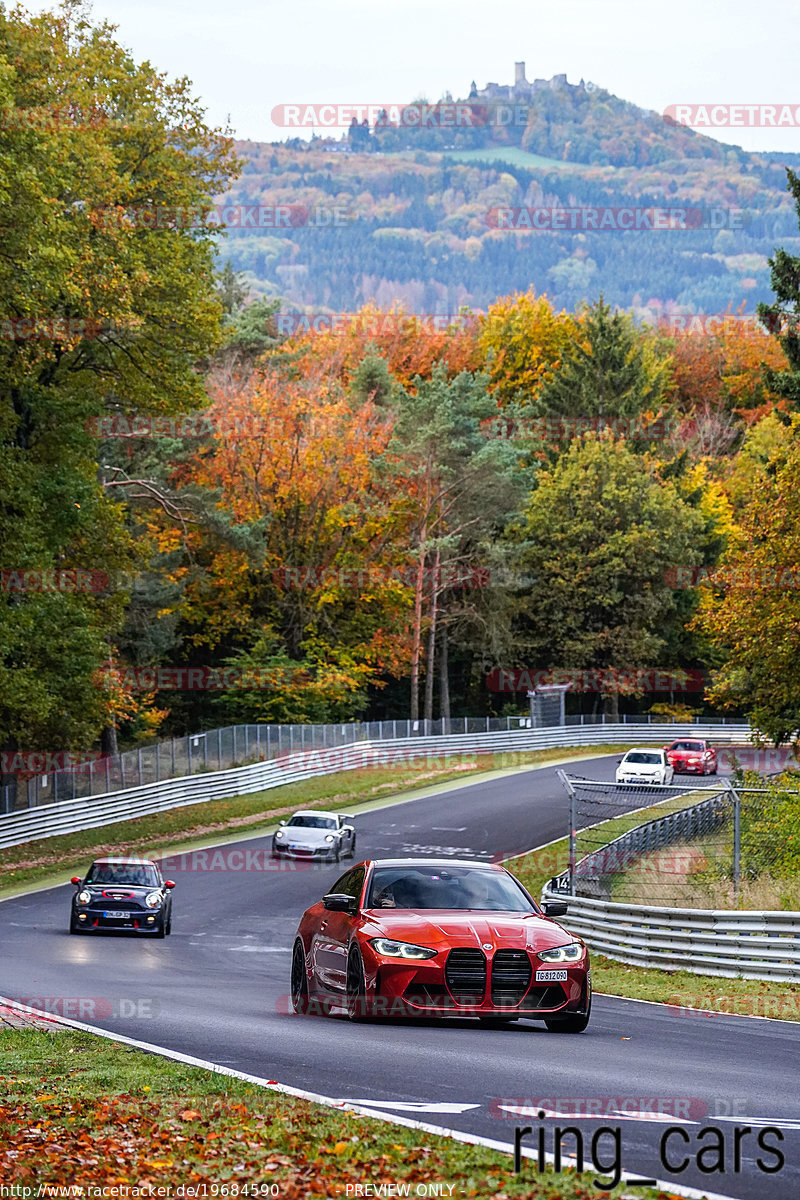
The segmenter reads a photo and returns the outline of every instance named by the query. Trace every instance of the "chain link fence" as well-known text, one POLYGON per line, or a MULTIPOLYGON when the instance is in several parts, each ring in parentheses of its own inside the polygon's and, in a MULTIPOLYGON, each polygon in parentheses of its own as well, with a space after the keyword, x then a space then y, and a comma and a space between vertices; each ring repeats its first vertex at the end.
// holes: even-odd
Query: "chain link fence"
POLYGON ((570 799, 569 868, 552 882, 554 889, 577 896, 621 904, 690 909, 717 909, 800 910, 800 795, 796 777, 787 774, 766 782, 755 775, 670 785, 617 784, 583 779, 558 771, 570 799))
MULTIPOLYGON (((331 749, 357 743, 416 737, 462 735, 537 728, 530 715, 498 717, 464 717, 441 720, 391 720, 320 725, 304 724, 278 725, 253 724, 224 727, 140 747, 112 756, 105 756, 63 769, 21 774, 0 784, 0 815, 67 800, 77 800, 203 772, 225 770, 304 751, 331 749)), ((612 724, 604 714, 579 714, 565 717, 564 726, 577 727, 612 724)), ((652 721, 649 715, 623 714, 615 724, 656 724, 662 729, 665 723, 661 717, 652 721)), ((733 727, 746 729, 739 719, 702 718, 702 727, 733 727)), ((546 714, 550 728, 561 725, 554 708, 546 714)))

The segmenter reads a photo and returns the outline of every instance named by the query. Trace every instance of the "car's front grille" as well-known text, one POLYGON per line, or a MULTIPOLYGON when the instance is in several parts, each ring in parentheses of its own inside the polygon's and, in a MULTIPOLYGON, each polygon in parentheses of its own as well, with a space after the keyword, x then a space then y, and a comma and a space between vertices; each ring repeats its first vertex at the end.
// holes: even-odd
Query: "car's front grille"
POLYGON ((491 999, 493 1004, 500 1006, 515 1006, 520 1002, 530 986, 532 975, 531 963, 528 955, 524 950, 502 949, 496 952, 492 961, 491 984, 491 999))
POLYGON ((445 979, 452 996, 460 1003, 469 1003, 481 1000, 485 994, 487 971, 486 958, 482 950, 470 948, 454 948, 449 953, 445 968, 445 979))
POLYGON ((551 1009, 556 1008, 564 1004, 567 998, 561 987, 551 985, 531 988, 525 998, 524 1009, 551 1009))

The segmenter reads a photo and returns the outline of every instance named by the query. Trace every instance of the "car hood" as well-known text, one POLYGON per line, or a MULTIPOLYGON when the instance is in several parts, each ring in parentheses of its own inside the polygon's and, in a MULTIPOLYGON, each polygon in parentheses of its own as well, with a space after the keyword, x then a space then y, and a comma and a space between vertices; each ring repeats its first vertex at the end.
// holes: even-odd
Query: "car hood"
POLYGON ((94 897, 100 897, 111 900, 142 899, 154 891, 161 890, 159 885, 150 885, 146 886, 122 884, 83 884, 77 887, 77 891, 86 890, 94 897))
POLYGON ((325 843, 325 838, 329 835, 335 835, 336 831, 332 829, 319 829, 308 827, 292 827, 282 826, 283 836, 280 840, 286 843, 311 847, 317 847, 325 843))
POLYGON ((489 953, 500 947, 520 949, 540 950, 566 944, 577 939, 554 920, 534 914, 517 916, 509 914, 484 912, 400 910, 393 911, 370 912, 362 931, 368 937, 381 936, 421 944, 438 949, 445 949, 453 946, 483 948, 490 947, 489 953))

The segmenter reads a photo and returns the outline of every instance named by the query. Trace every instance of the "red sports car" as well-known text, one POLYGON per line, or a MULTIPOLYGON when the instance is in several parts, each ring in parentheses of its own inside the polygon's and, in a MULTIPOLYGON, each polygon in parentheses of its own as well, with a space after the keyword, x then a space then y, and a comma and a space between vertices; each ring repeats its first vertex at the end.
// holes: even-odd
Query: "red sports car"
POLYGON ((361 862, 341 876, 329 893, 302 915, 292 952, 291 989, 294 1011, 346 1015, 352 1018, 410 1016, 429 1017, 472 1016, 489 1023, 506 1023, 522 1017, 543 1021, 549 1030, 579 1034, 587 1027, 591 1006, 591 976, 586 945, 551 918, 567 912, 566 902, 550 902, 544 912, 520 883, 501 866, 469 861, 418 859, 384 859, 361 862))
POLYGON ((683 739, 674 741, 671 745, 665 748, 666 755, 676 774, 717 774, 717 752, 707 741, 699 739, 683 739))

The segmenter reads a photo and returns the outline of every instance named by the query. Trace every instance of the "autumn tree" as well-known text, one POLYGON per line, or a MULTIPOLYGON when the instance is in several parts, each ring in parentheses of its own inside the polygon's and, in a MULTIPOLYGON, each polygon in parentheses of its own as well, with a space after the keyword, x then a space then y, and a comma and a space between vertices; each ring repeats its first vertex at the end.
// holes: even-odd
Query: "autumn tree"
MULTIPOLYGON (((800 258, 790 254, 780 247, 768 261, 771 269, 771 286, 776 298, 772 304, 759 303, 758 314, 766 326, 777 338, 788 360, 788 367, 782 371, 771 370, 768 377, 772 388, 787 399, 796 411, 800 406, 800 258)), ((800 220, 800 176, 787 167, 787 188, 791 193, 795 203, 795 210, 800 220)))
MULTIPOLYGON (((452 580, 458 578, 458 570, 484 572, 489 582, 488 549, 515 510, 526 480, 513 440, 486 437, 484 425, 496 412, 496 402, 487 388, 486 377, 464 372, 449 381, 444 370, 438 369, 430 380, 423 381, 401 400, 389 452, 396 456, 397 485, 405 496, 412 529, 410 551, 415 568, 410 675, 412 720, 419 718, 419 697, 425 635, 427 631, 427 671, 424 709, 426 720, 432 716, 437 633, 446 630, 449 618, 445 596, 452 598, 452 580)), ((447 656, 442 660, 443 695, 447 694, 447 656)))
POLYGON ((577 332, 576 321, 564 312, 556 313, 546 296, 537 296, 531 291, 504 298, 491 305, 480 323, 480 347, 490 379, 490 389, 501 406, 517 401, 524 406, 531 403, 539 394, 545 382, 559 366, 577 332))
POLYGON ((800 419, 795 415, 789 428, 772 415, 747 433, 740 457, 727 484, 735 505, 736 521, 715 582, 708 584, 706 600, 695 621, 726 658, 712 679, 711 699, 720 705, 745 711, 753 724, 778 744, 795 737, 800 724, 800 669, 797 649, 800 630, 800 488, 800 419))
MULTIPOLYGON (((517 545, 511 564, 530 581, 517 603, 517 654, 528 658, 524 665, 539 668, 635 668, 662 663, 666 645, 664 627, 676 613, 676 595, 669 582, 668 567, 676 563, 689 564, 701 561, 698 546, 705 525, 700 512, 683 498, 676 480, 666 479, 650 456, 635 454, 624 442, 604 433, 575 439, 551 469, 542 472, 519 521, 509 537, 517 545)), ((609 690, 603 697, 607 712, 614 717, 618 712, 618 693, 609 690)))
MULTIPOLYGON (((100 570, 113 580, 137 564, 133 539, 125 528, 122 509, 137 480, 98 475, 98 444, 90 422, 110 414, 154 414, 191 410, 203 402, 203 382, 193 365, 214 348, 221 308, 213 290, 214 231, 201 220, 234 169, 230 142, 206 126, 189 80, 170 81, 146 63, 139 66, 115 40, 110 25, 90 26, 79 5, 68 3, 58 12, 29 16, 21 10, 0 10, 0 226, 3 236, 0 276, 0 531, 4 566, 41 571, 77 567, 100 570)), ((90 745, 114 716, 108 697, 93 684, 96 669, 109 659, 114 635, 121 625, 125 594, 114 586, 104 592, 0 592, 0 745, 72 748, 90 745)))

